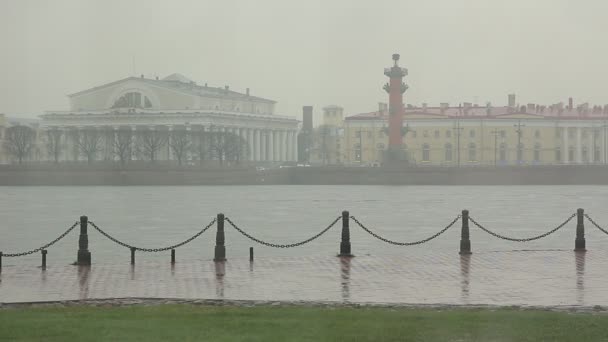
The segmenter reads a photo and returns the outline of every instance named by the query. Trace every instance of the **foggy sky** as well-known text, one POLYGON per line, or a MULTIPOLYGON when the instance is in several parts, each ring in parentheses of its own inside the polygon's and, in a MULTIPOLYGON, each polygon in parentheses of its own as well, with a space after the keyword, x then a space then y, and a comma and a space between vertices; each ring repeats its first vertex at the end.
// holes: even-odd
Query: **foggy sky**
POLYGON ((388 101, 381 87, 387 80, 382 69, 391 65, 391 53, 401 53, 401 64, 409 69, 406 103, 438 105, 440 101, 456 105, 461 102, 506 104, 507 93, 517 93, 517 102, 549 104, 574 97, 576 103, 608 104, 608 37, 608 2, 601 0, 568 1, 564 0, 394 0, 389 1, 321 0, 288 1, 284 0, 103 1, 65 0, 44 1, 0 0, 0 113, 18 117, 33 117, 47 110, 68 110, 68 102, 65 95, 133 75, 166 76, 177 71, 198 82, 216 86, 230 85, 232 90, 242 91, 249 86, 252 94, 278 101, 277 113, 301 118, 302 105, 314 105, 317 118, 322 106, 336 104, 345 107, 346 115, 375 110, 379 101, 388 101))

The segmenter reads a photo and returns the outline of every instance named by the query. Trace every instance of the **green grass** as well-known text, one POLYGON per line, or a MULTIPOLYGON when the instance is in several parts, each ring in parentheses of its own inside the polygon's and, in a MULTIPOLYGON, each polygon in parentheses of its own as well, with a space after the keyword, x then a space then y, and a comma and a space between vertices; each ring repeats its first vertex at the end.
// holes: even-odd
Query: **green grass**
POLYGON ((46 307, 0 310, 0 341, 165 341, 169 340, 182 341, 604 341, 608 340, 608 315, 558 313, 542 311, 467 309, 435 310, 429 309, 343 308, 282 307, 257 307, 249 308, 178 305, 161 305, 157 306, 107 307, 46 307))

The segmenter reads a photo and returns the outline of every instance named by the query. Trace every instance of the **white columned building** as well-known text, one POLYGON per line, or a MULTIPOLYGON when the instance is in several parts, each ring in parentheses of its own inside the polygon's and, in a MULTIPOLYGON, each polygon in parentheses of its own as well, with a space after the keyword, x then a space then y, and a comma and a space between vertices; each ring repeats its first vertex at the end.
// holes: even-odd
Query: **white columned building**
MULTIPOLYGON (((62 130, 64 145, 60 160, 83 160, 74 140, 76 136, 82 137, 92 131, 102 135, 97 160, 116 159, 115 144, 116 136, 109 133, 126 130, 130 132, 133 145, 142 144, 147 133, 161 136, 157 155, 159 160, 174 160, 177 137, 184 134, 191 140, 190 149, 184 153, 190 163, 203 156, 212 157, 213 153, 204 153, 195 149, 209 148, 214 134, 233 134, 247 144, 247 148, 240 149, 242 154, 238 158, 227 156, 227 160, 270 161, 287 160, 278 154, 278 140, 277 131, 297 131, 300 122, 295 118, 274 114, 275 101, 251 95, 248 89, 245 93, 236 92, 226 87, 213 87, 198 84, 179 74, 174 74, 162 79, 139 77, 131 77, 98 86, 69 95, 70 111, 48 111, 42 115, 41 128, 62 130)), ((134 153, 131 158, 145 159, 144 154, 134 153)), ((132 151, 140 151, 141 145, 132 151)))

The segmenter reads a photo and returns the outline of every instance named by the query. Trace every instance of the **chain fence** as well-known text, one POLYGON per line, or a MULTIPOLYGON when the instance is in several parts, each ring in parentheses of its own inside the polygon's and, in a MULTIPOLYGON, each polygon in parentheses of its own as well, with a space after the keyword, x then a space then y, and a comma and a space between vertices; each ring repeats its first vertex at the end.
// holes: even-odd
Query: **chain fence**
POLYGON ((608 234, 608 230, 605 229, 598 225, 588 214, 584 214, 584 215, 587 219, 590 222, 598 229, 603 232, 603 233, 608 234))
POLYGON ((38 248, 31 250, 23 252, 17 253, 3 253, 2 256, 5 257, 18 257, 27 255, 32 254, 45 249, 53 245, 62 239, 70 233, 79 223, 77 220, 70 228, 69 228, 62 234, 54 240, 38 248))
POLYGON ((570 216, 561 224, 555 228, 547 232, 537 236, 526 238, 513 238, 504 236, 494 232, 484 227, 473 219, 473 218, 469 216, 469 220, 476 226, 487 233, 491 235, 500 239, 517 242, 526 242, 535 240, 543 238, 557 231, 563 227, 575 217, 577 213, 575 213, 570 216))
POLYGON ((225 221, 227 222, 235 229, 243 235, 255 242, 269 247, 280 248, 288 248, 297 247, 303 245, 312 241, 316 239, 325 233, 335 225, 341 218, 341 216, 339 216, 325 228, 322 231, 308 239, 304 240, 300 242, 289 244, 280 244, 270 243, 256 238, 247 233, 240 228, 227 217, 225 217, 225 221))
POLYGON ((361 228, 374 237, 378 239, 393 245, 404 246, 409 246, 422 244, 429 241, 434 239, 439 236, 445 232, 455 224, 461 217, 461 215, 457 215, 455 219, 452 221, 444 228, 435 234, 425 239, 413 242, 398 242, 390 240, 379 235, 375 233, 361 223, 358 219, 353 216, 349 217, 361 228))
POLYGON ((195 239, 201 235, 215 224, 216 220, 215 217, 210 223, 194 235, 191 237, 179 243, 170 246, 159 248, 147 248, 137 247, 123 242, 115 238, 100 228, 92 221, 87 222, 96 230, 107 238, 116 243, 122 246, 127 248, 145 252, 158 252, 165 251, 177 248, 182 246, 190 242, 195 239))

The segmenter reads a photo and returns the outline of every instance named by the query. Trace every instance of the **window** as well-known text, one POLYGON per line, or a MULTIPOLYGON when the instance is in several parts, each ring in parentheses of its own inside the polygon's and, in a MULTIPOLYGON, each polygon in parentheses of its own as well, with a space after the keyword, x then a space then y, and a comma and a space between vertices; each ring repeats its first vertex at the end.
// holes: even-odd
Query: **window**
POLYGON ((367 133, 368 138, 371 138, 372 137, 372 133, 373 132, 369 131, 367 133))
POLYGON ((582 132, 582 137, 583 139, 587 139, 589 134, 588 135, 588 131, 587 129, 583 129, 582 132))
POLYGON ((413 138, 416 138, 417 136, 417 132, 413 130, 411 132, 413 138))
POLYGON ((151 108, 152 105, 149 99, 138 92, 128 92, 117 99, 114 103, 111 108, 151 108), (141 102, 143 98, 143 103, 141 102))
POLYGON ((594 150, 594 156, 593 161, 597 163, 598 162, 600 162, 600 149, 597 145, 594 150))
POLYGON ((452 133, 451 130, 447 130, 445 136, 446 134, 446 138, 451 138, 452 133))
POLYGON ((574 129, 570 128, 568 128, 567 131, 568 137, 569 139, 573 139, 574 137, 574 129))
POLYGON ((471 138, 475 138, 475 130, 470 130, 469 133, 469 137, 471 138))
POLYGON ((422 161, 425 162, 429 162, 430 160, 430 147, 428 144, 424 144, 422 148, 422 161))
POLYGON ((534 149, 534 162, 540 162, 541 158, 541 145, 539 144, 535 144, 534 149))
POLYGON ((585 145, 582 149, 582 159, 583 163, 589 163, 589 152, 587 147, 585 145))
POLYGON ((423 137, 427 138, 429 135, 427 130, 424 130, 423 133, 423 137))
POLYGON ((575 159, 575 148, 572 146, 570 146, 568 152, 568 157, 566 161, 567 162, 574 161, 575 159))
POLYGON ((476 155, 476 146, 474 143, 470 143, 468 146, 468 160, 469 162, 473 162, 477 160, 476 155))
POLYGON ((506 132, 505 130, 501 130, 500 133, 500 137, 504 139, 505 137, 506 139, 506 132))
POLYGON ((499 158, 501 162, 506 162, 507 160, 507 147, 505 143, 501 143, 499 147, 499 158))
POLYGON ((434 135, 435 139, 441 138, 440 137, 440 133, 437 129, 434 133, 434 135))
POLYGON ((562 162, 562 158, 561 149, 562 148, 558 147, 555 150, 555 160, 557 163, 561 163, 562 162))
POLYGON ((361 138, 362 136, 362 131, 358 130, 360 131, 356 131, 355 133, 355 137, 357 138, 361 138))
POLYGON ((452 144, 448 143, 446 144, 445 145, 445 160, 446 162, 450 162, 454 159, 452 159, 453 152, 452 148, 452 144))
POLYGON ((540 132, 540 130, 536 130, 535 133, 535 138, 539 139, 541 135, 540 132))

